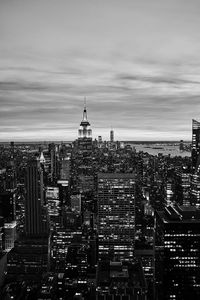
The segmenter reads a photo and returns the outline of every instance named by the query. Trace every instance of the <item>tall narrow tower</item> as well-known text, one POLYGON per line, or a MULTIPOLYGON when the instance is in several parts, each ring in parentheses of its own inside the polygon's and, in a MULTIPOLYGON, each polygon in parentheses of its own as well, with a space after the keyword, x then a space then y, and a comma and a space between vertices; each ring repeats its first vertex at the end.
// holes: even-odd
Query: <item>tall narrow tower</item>
POLYGON ((115 130, 111 129, 110 134, 110 142, 114 142, 114 131, 115 130))
POLYGON ((80 124, 80 126, 78 132, 78 143, 79 149, 85 151, 92 150, 92 131, 90 127, 90 124, 87 118, 86 100, 87 99, 84 99, 84 103, 83 118, 80 124))
POLYGON ((79 138, 92 138, 92 130, 90 128, 90 124, 88 120, 87 119, 87 114, 86 103, 86 99, 84 99, 84 103, 83 118, 80 124, 80 126, 78 132, 79 138))
POLYGON ((34 160, 29 163, 27 168, 26 187, 26 208, 25 212, 26 230, 26 235, 28 236, 37 237, 45 235, 48 233, 47 217, 44 211, 43 202, 43 171, 38 160, 34 160))

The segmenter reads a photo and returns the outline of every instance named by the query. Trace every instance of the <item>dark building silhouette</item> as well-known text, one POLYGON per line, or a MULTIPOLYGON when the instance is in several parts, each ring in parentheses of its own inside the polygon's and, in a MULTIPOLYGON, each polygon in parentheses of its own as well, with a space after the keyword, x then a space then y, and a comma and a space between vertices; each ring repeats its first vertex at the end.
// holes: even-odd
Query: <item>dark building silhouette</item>
POLYGON ((49 246, 49 222, 48 218, 47 207, 44 202, 43 168, 38 159, 34 159, 28 163, 26 175, 26 192, 25 215, 25 235, 22 235, 15 243, 15 247, 8 253, 8 273, 7 277, 9 280, 30 281, 40 281, 43 275, 49 268, 49 255, 50 251, 49 246))
POLYGON ((12 192, 2 192, 4 193, 0 193, 0 216, 2 216, 3 217, 5 222, 10 222, 15 220, 16 216, 16 212, 15 205, 16 207, 15 198, 15 194, 12 192))
POLYGON ((49 234, 48 233, 47 209, 44 205, 44 197, 43 174, 43 170, 38 160, 34 160, 29 163, 27 167, 26 186, 26 194, 25 217, 25 231, 27 236, 37 237, 49 234))
POLYGON ((200 122, 197 121, 193 119, 192 122, 192 167, 193 173, 198 171, 200 163, 200 122))
POLYGON ((179 150, 182 151, 184 151, 184 144, 183 140, 180 140, 179 146, 179 150))
POLYGON ((114 131, 113 128, 110 132, 110 142, 114 142, 114 131))
POLYGON ((157 299, 174 299, 178 300, 195 299, 200 299, 200 238, 200 211, 194 207, 177 206, 176 208, 168 207, 163 211, 157 211, 155 215, 155 279, 156 283, 157 299))
POLYGON ((142 268, 140 263, 136 262, 132 263, 128 262, 116 262, 102 261, 98 263, 97 272, 97 279, 96 300, 110 300, 108 299, 116 300, 125 299, 123 300, 136 299, 147 300, 147 287, 146 282, 142 268))

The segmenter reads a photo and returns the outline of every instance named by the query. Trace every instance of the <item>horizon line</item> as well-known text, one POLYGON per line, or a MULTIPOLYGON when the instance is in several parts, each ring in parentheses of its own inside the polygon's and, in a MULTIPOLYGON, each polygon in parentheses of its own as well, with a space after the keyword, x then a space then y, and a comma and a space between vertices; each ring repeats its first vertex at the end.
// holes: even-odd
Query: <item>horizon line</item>
MULTIPOLYGON (((19 143, 29 143, 29 142, 33 143, 33 142, 37 143, 41 142, 45 143, 54 142, 61 142, 71 143, 77 140, 78 139, 72 140, 60 140, 62 139, 56 140, 42 140, 44 139, 38 140, 17 140, 11 139, 9 140, 0 140, 0 144, 3 143, 8 143, 12 142, 19 143)), ((168 142, 166 143, 174 142, 172 143, 179 142, 179 144, 181 140, 132 140, 129 139, 125 140, 117 140, 113 142, 137 142, 135 143, 141 142, 152 143, 159 142, 163 143, 168 142)), ((183 142, 187 143, 191 143, 193 141, 189 140, 183 140, 183 142)), ((111 140, 102 140, 108 142, 111 140)), ((95 140, 94 138, 93 142, 95 140)))

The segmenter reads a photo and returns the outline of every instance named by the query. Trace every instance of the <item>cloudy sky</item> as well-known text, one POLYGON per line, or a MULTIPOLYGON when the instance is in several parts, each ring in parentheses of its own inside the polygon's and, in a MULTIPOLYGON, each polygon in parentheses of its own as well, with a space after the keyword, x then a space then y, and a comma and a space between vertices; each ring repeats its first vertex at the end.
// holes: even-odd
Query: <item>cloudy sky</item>
POLYGON ((111 126, 115 129, 115 139, 142 140, 191 140, 191 118, 200 120, 200 0, 194 0, 47 0, 24 1, 18 0, 0 0, 0 140, 74 140, 77 136, 77 130, 82 117, 83 99, 87 97, 88 117, 93 129, 93 137, 100 135, 107 140, 111 126))

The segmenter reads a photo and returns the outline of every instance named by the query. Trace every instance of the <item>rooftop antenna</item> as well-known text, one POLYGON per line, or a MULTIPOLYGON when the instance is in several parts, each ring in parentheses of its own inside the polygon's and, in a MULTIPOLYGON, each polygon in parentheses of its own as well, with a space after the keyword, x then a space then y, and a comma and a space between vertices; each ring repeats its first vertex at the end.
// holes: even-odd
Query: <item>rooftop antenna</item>
POLYGON ((86 103, 86 97, 84 97, 84 104, 83 117, 83 121, 87 121, 87 116, 86 103))

